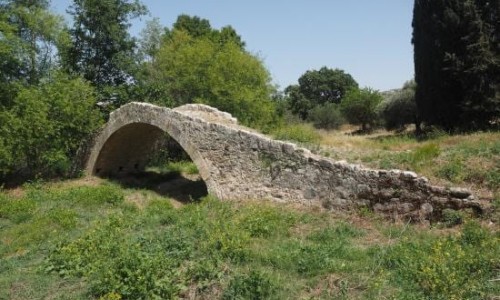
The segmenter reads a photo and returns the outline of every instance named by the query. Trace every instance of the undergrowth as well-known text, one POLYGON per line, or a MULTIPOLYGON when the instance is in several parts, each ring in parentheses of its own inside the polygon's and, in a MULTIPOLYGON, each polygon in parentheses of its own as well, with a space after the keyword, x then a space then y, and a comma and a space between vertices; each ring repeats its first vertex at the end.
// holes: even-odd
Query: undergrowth
MULTIPOLYGON (((127 195, 144 191, 125 190, 116 185, 105 183, 99 186, 49 185, 27 186, 20 195, 0 192, 0 298, 33 299, 45 298, 58 299, 165 299, 188 298, 223 299, 375 299, 385 298, 406 299, 487 299, 499 294, 498 279, 500 243, 498 234, 476 223, 464 222, 463 230, 447 232, 442 229, 421 229, 378 221, 375 217, 365 216, 370 225, 342 220, 325 213, 299 210, 265 202, 231 203, 208 197, 199 202, 174 208, 169 200, 159 196, 151 197, 139 208, 127 201, 127 195)), ((459 216, 449 214, 449 223, 458 222, 459 216)))
POLYGON ((308 124, 300 123, 295 124, 291 124, 285 125, 274 130, 271 134, 275 139, 296 142, 301 144, 314 146, 319 144, 321 138, 320 134, 316 131, 312 125, 308 124))

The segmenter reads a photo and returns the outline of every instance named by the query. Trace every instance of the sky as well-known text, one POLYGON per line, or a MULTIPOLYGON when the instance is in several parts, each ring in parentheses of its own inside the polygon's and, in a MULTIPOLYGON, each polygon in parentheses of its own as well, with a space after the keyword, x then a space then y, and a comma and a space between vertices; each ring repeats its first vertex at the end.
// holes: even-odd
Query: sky
MULTIPOLYGON (((137 36, 144 27, 145 21, 155 17, 159 18, 162 25, 170 28, 180 14, 195 15, 209 20, 213 28, 220 28, 230 24, 246 43, 247 50, 261 58, 276 84, 282 89, 291 84, 296 84, 299 77, 308 70, 318 70, 324 66, 334 69, 339 68, 352 75, 361 87, 369 87, 382 91, 401 87, 404 82, 414 77, 413 48, 411 44, 411 28, 413 0, 251 0, 141 0, 149 9, 149 15, 132 20, 131 34, 137 36)), ((68 0, 52 0, 52 7, 56 12, 63 14, 72 1, 68 0)))

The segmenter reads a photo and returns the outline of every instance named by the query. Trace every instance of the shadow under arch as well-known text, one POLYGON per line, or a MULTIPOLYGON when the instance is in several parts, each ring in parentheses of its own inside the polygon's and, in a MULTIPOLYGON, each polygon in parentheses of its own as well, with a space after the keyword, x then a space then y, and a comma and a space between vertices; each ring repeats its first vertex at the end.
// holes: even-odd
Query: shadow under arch
POLYGON ((157 118, 152 118, 148 114, 142 115, 140 111, 136 111, 132 114, 128 113, 126 106, 115 111, 106 125, 95 139, 91 148, 85 168, 86 175, 95 175, 101 177, 118 177, 133 173, 144 173, 144 169, 148 162, 149 155, 154 148, 159 139, 164 138, 165 133, 178 143, 191 159, 196 166, 208 192, 218 196, 217 193, 216 183, 210 178, 210 173, 206 162, 197 149, 175 124, 177 122, 165 121, 172 111, 168 109, 161 111, 166 114, 157 118))

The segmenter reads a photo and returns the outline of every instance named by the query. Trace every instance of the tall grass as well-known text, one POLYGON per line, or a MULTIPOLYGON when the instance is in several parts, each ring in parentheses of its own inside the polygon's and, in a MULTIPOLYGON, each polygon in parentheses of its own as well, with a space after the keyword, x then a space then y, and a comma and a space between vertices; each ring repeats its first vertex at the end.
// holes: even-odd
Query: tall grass
POLYGON ((271 134, 275 139, 295 142, 307 145, 318 145, 321 138, 320 134, 316 131, 312 125, 303 123, 299 123, 295 124, 291 124, 285 125, 274 130, 271 134))

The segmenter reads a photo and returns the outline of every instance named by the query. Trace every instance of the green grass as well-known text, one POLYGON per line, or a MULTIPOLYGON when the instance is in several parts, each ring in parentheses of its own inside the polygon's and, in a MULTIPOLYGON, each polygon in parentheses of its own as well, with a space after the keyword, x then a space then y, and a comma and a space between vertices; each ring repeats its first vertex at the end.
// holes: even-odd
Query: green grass
POLYGON ((427 177, 456 184, 466 183, 476 189, 487 189, 494 191, 500 188, 500 133, 475 133, 477 134, 451 136, 443 134, 420 141, 408 135, 392 136, 372 139, 366 138, 357 144, 357 149, 349 152, 338 152, 336 158, 342 158, 351 161, 359 161, 371 167, 387 169, 399 169, 416 171, 427 177))
POLYGON ((196 165, 191 161, 182 160, 184 161, 182 161, 171 162, 165 163, 165 164, 158 167, 154 167, 148 168, 148 170, 157 172, 161 174, 167 174, 171 173, 176 174, 189 174, 191 175, 200 173, 196 165))
MULTIPOLYGON (((489 299, 500 292, 497 282, 500 265, 499 233, 466 221, 461 230, 433 229, 386 223, 373 216, 365 216, 365 222, 356 223, 325 213, 297 209, 265 202, 230 203, 207 197, 200 202, 174 208, 168 198, 149 196, 149 192, 123 189, 116 185, 105 182, 94 186, 83 186, 77 183, 36 185, 26 186, 20 194, 0 193, 0 299, 149 299, 153 298, 260 299, 455 299, 489 299), (130 202, 130 196, 145 198, 140 207, 130 202)), ((448 222, 456 222, 458 216, 450 215, 448 222)))

